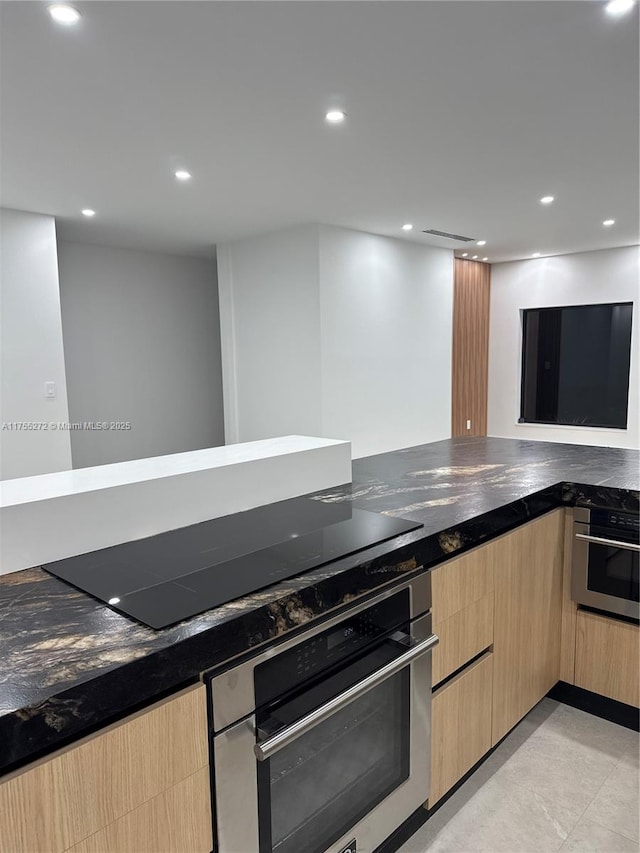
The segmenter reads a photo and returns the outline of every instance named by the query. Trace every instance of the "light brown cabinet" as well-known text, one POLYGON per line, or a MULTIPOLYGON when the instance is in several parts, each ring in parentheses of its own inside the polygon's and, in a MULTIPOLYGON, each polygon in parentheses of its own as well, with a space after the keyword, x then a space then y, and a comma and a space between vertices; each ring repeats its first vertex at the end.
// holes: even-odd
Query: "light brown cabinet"
POLYGON ((432 771, 429 806, 433 806, 491 747, 497 744, 560 679, 607 697, 638 707, 640 703, 639 664, 640 628, 620 620, 579 610, 571 599, 571 550, 573 530, 572 513, 560 508, 432 570, 433 626, 441 641, 433 655, 432 771))
POLYGON ((487 550, 485 546, 473 550, 434 569, 431 574, 433 607, 433 629, 440 639, 439 645, 434 649, 432 681, 435 686, 461 667, 475 656, 489 647, 493 641, 493 567, 489 562, 487 550))
POLYGON ((572 555, 574 536, 574 530, 573 511, 568 509, 565 514, 562 596, 561 643, 560 680, 573 685, 575 676, 575 656, 577 605, 572 598, 572 555))
POLYGON ((487 653, 434 692, 432 706, 432 738, 430 794, 428 803, 430 808, 467 772, 488 752, 491 746, 491 722, 493 654, 487 653))
POLYGON ((0 813, 2 817, 0 853, 62 853, 71 849, 76 853, 166 853, 208 853, 212 847, 212 836, 209 782, 206 702, 204 685, 198 685, 153 706, 0 780, 0 813))
POLYGON ((490 562, 494 566, 495 578, 493 705, 492 718, 492 745, 496 744, 558 681, 560 668, 564 511, 559 509, 496 540, 487 546, 490 562))
POLYGON ((558 509, 439 567, 432 571, 433 629, 441 640, 433 655, 432 762, 429 804, 430 808, 521 719, 559 681, 560 663, 563 562, 564 510, 558 509))
POLYGON ((211 850, 210 797, 209 768, 202 769, 147 801, 137 808, 70 848, 66 853, 166 853, 179 853, 211 850))
POLYGON ((577 626, 575 664, 575 685, 610 698, 636 707, 640 706, 639 672, 640 666, 640 630, 638 626, 613 618, 579 610, 577 614, 577 626))
POLYGON ((493 641, 493 595, 487 595, 440 623, 434 624, 433 629, 440 641, 439 645, 434 649, 432 667, 432 683, 437 685, 482 651, 489 648, 493 641))

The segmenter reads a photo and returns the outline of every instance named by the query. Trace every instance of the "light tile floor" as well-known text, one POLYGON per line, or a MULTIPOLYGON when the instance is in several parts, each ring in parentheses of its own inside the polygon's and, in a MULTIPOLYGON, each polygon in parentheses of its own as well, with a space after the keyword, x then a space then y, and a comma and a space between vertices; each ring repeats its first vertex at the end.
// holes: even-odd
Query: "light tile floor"
POLYGON ((400 848, 399 853, 588 853, 639 853, 639 735, 633 731, 545 698, 533 709, 468 781, 400 848))

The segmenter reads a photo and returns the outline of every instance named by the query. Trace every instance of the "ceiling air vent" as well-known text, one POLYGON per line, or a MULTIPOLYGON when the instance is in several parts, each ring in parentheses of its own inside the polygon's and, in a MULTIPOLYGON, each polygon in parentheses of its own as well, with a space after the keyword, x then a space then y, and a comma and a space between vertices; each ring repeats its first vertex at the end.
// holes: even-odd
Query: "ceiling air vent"
POLYGON ((433 229, 429 229, 427 230, 423 230, 423 233, 446 238, 463 242, 473 242, 475 238, 463 236, 441 231, 433 229))

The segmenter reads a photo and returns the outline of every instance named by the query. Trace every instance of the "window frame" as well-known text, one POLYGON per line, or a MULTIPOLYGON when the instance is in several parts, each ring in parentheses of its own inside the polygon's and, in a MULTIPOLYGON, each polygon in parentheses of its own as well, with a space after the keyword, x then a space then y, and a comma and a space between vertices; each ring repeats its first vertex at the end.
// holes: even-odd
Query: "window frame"
POLYGON ((583 303, 564 305, 553 305, 535 306, 520 309, 520 391, 519 415, 517 421, 518 425, 545 426, 554 426, 566 428, 599 429, 622 431, 627 431, 629 423, 629 401, 631 385, 630 380, 631 376, 633 341, 634 303, 631 299, 615 302, 583 303), (524 417, 525 391, 525 366, 527 347, 527 329, 526 316, 529 312, 554 311, 575 308, 581 308, 604 307, 616 307, 631 306, 631 331, 629 345, 629 369, 627 379, 625 426, 618 426, 600 423, 579 423, 556 420, 528 419, 524 417))

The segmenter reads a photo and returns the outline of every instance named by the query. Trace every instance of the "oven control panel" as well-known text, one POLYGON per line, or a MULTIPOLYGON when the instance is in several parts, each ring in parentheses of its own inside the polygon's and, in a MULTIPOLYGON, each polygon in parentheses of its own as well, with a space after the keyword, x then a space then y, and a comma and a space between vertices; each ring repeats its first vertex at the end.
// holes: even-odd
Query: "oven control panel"
POLYGON ((314 637, 295 648, 296 664, 296 675, 301 678, 320 670, 343 658, 396 627, 392 620, 379 617, 386 615, 378 612, 365 611, 359 615, 335 628, 314 637))
POLYGON ((633 513, 628 513, 611 510, 597 510, 591 510, 590 517, 590 527, 596 527, 599 529, 610 528, 614 531, 624 531, 630 533, 636 533, 640 532, 640 515, 633 513))
POLYGON ((293 686, 316 676, 333 666, 343 661, 408 623, 410 614, 409 590, 404 590, 320 633, 315 635, 256 667, 254 675, 255 681, 256 697, 261 703, 268 702, 293 686))

